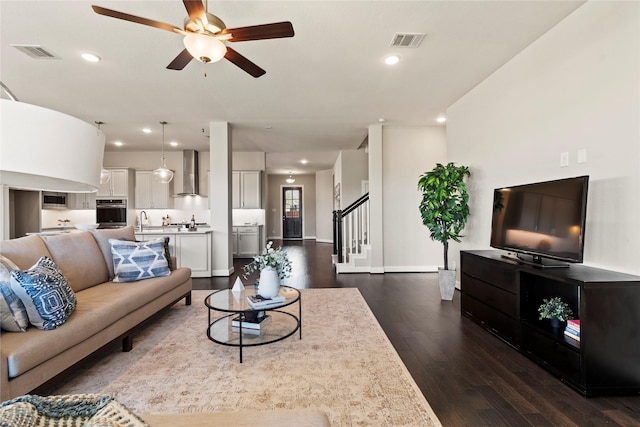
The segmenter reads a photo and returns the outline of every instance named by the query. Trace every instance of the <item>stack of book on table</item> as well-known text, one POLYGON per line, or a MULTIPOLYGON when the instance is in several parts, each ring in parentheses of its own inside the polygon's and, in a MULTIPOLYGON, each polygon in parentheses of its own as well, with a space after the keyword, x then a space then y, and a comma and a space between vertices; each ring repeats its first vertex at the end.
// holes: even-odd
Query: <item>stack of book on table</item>
POLYGON ((567 325, 564 332, 565 336, 567 336, 577 341, 580 341, 580 320, 574 319, 567 321, 567 325))
POLYGON ((252 295, 247 297, 249 307, 254 310, 258 310, 272 308, 280 306, 284 304, 285 300, 285 296, 275 296, 272 298, 265 298, 259 295, 252 295))
POLYGON ((241 332, 245 334, 260 335, 271 322, 271 315, 265 315, 264 312, 260 312, 258 317, 250 319, 246 318, 244 314, 241 314, 232 319, 232 332, 238 332, 243 331, 241 332))

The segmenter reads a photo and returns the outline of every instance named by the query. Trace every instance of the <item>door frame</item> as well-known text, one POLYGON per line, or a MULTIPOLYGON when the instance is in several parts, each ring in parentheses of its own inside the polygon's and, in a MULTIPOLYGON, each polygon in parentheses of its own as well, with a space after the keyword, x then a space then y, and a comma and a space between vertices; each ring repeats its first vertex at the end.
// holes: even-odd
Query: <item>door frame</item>
MULTIPOLYGON (((278 209, 279 213, 279 217, 280 239, 284 239, 283 220, 283 214, 284 216, 283 207, 283 189, 287 187, 296 187, 301 189, 302 198, 301 202, 302 206, 301 212, 302 218, 302 237, 298 238, 304 240, 305 238, 304 220, 305 216, 305 209, 304 196, 305 192, 303 184, 296 185, 294 184, 281 184, 279 192, 279 207, 278 209)), ((297 237, 290 240, 298 239, 297 237)))

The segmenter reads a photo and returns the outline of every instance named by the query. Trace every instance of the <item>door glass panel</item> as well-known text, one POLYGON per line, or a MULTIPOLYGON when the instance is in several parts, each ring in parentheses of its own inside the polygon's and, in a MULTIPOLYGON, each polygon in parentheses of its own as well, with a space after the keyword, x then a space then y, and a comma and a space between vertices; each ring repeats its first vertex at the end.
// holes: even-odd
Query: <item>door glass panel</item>
POLYGON ((285 214, 284 212, 286 218, 298 218, 300 215, 300 193, 299 189, 286 189, 285 192, 285 214))

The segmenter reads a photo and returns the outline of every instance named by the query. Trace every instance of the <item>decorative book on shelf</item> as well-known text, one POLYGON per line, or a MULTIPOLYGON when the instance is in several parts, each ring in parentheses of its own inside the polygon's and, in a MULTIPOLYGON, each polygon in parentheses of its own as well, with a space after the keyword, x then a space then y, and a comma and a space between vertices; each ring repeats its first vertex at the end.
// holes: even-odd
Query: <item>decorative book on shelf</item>
POLYGON ((259 330, 265 327, 271 323, 271 315, 265 315, 261 316, 254 320, 253 319, 249 320, 245 318, 242 314, 232 319, 232 327, 236 327, 238 328, 241 326, 243 330, 246 329, 250 329, 259 330))
POLYGON ((564 335, 577 341, 580 341, 580 320, 578 319, 571 319, 567 321, 567 325, 564 332, 564 335))
POLYGON ((252 295, 247 297, 248 304, 251 309, 257 310, 277 307, 283 305, 285 302, 285 296, 276 296, 272 298, 265 298, 260 295, 252 295))

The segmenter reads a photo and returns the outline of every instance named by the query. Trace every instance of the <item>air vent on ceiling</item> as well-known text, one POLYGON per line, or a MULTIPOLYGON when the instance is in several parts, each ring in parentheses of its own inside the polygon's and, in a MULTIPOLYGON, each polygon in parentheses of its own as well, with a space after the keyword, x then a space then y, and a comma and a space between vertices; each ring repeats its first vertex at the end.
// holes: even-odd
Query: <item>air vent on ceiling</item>
POLYGON ((60 59, 41 45, 10 45, 13 47, 24 53, 32 58, 37 59, 60 59))
POLYGON ((390 47, 396 47, 417 48, 420 44, 426 35, 425 33, 396 33, 393 37, 390 47))

